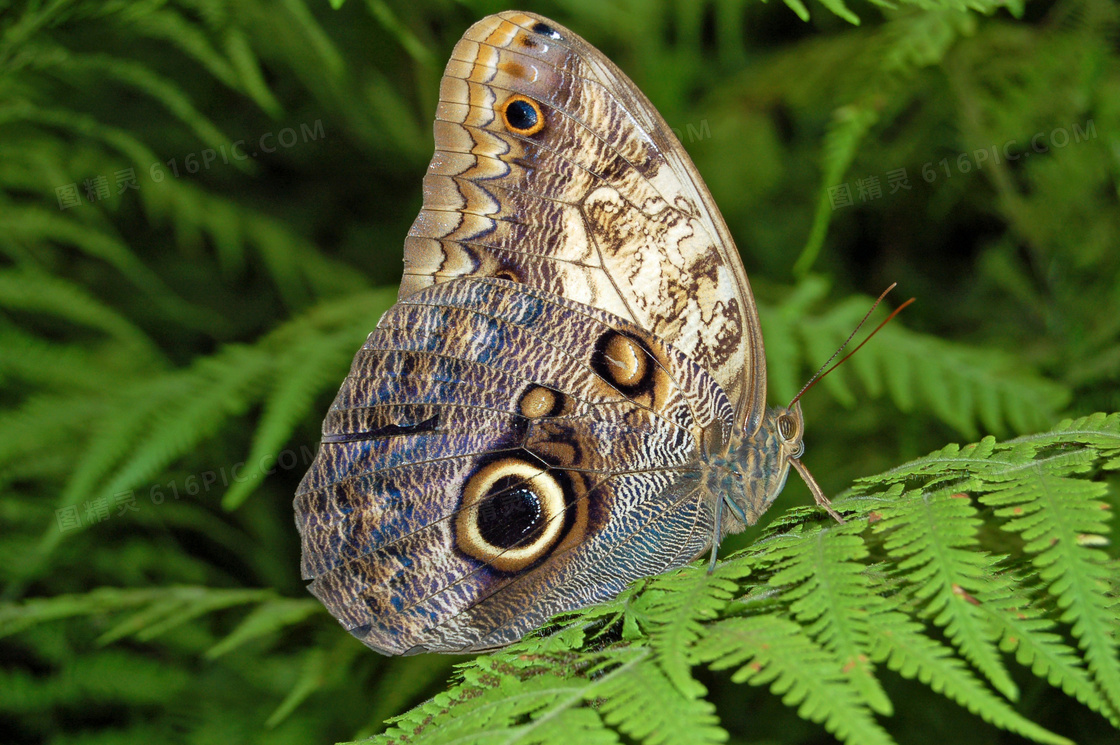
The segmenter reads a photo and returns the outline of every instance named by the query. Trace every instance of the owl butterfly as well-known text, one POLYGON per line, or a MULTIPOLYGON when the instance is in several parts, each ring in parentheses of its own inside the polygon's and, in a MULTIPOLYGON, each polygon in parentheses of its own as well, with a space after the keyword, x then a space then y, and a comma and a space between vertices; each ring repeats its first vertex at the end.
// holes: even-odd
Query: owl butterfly
POLYGON ((296 521, 302 537, 302 572, 310 590, 351 633, 379 653, 466 652, 508 645, 557 614, 613 597, 634 580, 684 565, 717 546, 722 537, 756 522, 782 489, 791 464, 805 476, 822 507, 828 502, 800 463, 803 421, 800 408, 767 408, 763 339, 747 276, 727 227, 690 159, 648 99, 604 55, 564 27, 534 14, 507 11, 476 23, 456 46, 442 79, 435 125, 435 153, 424 180, 424 204, 405 241, 405 269, 397 303, 385 313, 359 353, 324 422, 321 448, 295 496, 296 521))

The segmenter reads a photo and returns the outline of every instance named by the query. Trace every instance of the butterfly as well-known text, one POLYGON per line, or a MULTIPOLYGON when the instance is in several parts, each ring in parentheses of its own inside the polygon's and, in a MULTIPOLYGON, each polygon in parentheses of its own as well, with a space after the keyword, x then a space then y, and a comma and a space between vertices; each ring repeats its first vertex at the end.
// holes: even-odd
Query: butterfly
POLYGON ((821 507, 829 502, 801 464, 803 421, 800 405, 767 408, 764 348, 755 301, 730 232, 692 162, 652 104, 609 59, 570 30, 532 13, 504 12, 476 22, 456 45, 442 79, 435 123, 435 153, 423 182, 424 204, 404 243, 404 274, 398 298, 366 340, 324 421, 321 448, 298 489, 293 505, 302 542, 302 573, 311 591, 354 636, 381 654, 481 651, 510 644, 558 614, 612 598, 634 580, 678 567, 716 549, 722 537, 757 521, 782 489, 791 466, 803 475, 821 507))

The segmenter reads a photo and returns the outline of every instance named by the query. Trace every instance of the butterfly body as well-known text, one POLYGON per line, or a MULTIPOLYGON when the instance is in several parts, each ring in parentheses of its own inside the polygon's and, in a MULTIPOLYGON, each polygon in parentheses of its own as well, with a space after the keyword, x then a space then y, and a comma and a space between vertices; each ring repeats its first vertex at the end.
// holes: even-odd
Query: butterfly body
POLYGON ((683 565, 711 549, 726 534, 756 521, 776 496, 801 451, 801 409, 766 409, 762 338, 746 274, 725 226, 696 171, 653 106, 608 59, 573 33, 541 17, 511 11, 479 21, 455 48, 443 79, 435 126, 436 152, 424 182, 425 203, 405 242, 405 271, 397 304, 385 313, 357 357, 324 422, 321 450, 297 491, 294 508, 303 543, 302 571, 312 593, 361 641, 385 654, 473 651, 507 645, 559 613, 613 597, 634 580, 683 565))

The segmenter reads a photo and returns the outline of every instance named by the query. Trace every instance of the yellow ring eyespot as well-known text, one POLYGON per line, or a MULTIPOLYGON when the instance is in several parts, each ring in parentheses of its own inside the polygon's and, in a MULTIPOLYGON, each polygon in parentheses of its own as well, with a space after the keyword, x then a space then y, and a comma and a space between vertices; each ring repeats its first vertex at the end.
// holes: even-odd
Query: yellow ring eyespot
POLYGON ((525 136, 532 136, 543 130, 545 126, 545 117, 538 103, 527 97, 519 94, 514 94, 503 103, 500 110, 504 122, 509 130, 517 134, 525 136))
POLYGON ((628 395, 632 395, 648 383, 651 374, 652 361, 647 351, 639 341, 625 334, 615 331, 611 331, 602 336, 596 346, 596 352, 592 362, 594 370, 604 379, 628 395))
POLYGON ((564 528, 566 503, 563 489, 555 477, 546 470, 526 461, 509 458, 492 463, 478 470, 469 480, 464 490, 460 511, 455 520, 456 542, 461 551, 501 571, 513 572, 522 570, 540 559, 556 544, 564 528))

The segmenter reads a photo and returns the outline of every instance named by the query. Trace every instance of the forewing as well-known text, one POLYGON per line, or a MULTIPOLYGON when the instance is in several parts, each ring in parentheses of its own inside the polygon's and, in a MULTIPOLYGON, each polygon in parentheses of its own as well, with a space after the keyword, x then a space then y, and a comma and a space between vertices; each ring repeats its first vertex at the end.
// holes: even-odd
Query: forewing
POLYGON ((401 298, 431 284, 466 275, 506 277, 617 314, 678 348, 701 364, 726 391, 750 433, 756 428, 765 402, 765 368, 757 312, 742 264, 724 221, 686 152, 651 103, 610 60, 570 30, 534 14, 507 12, 484 19, 470 28, 455 48, 443 76, 435 125, 436 150, 424 183, 424 204, 406 242, 401 298))

